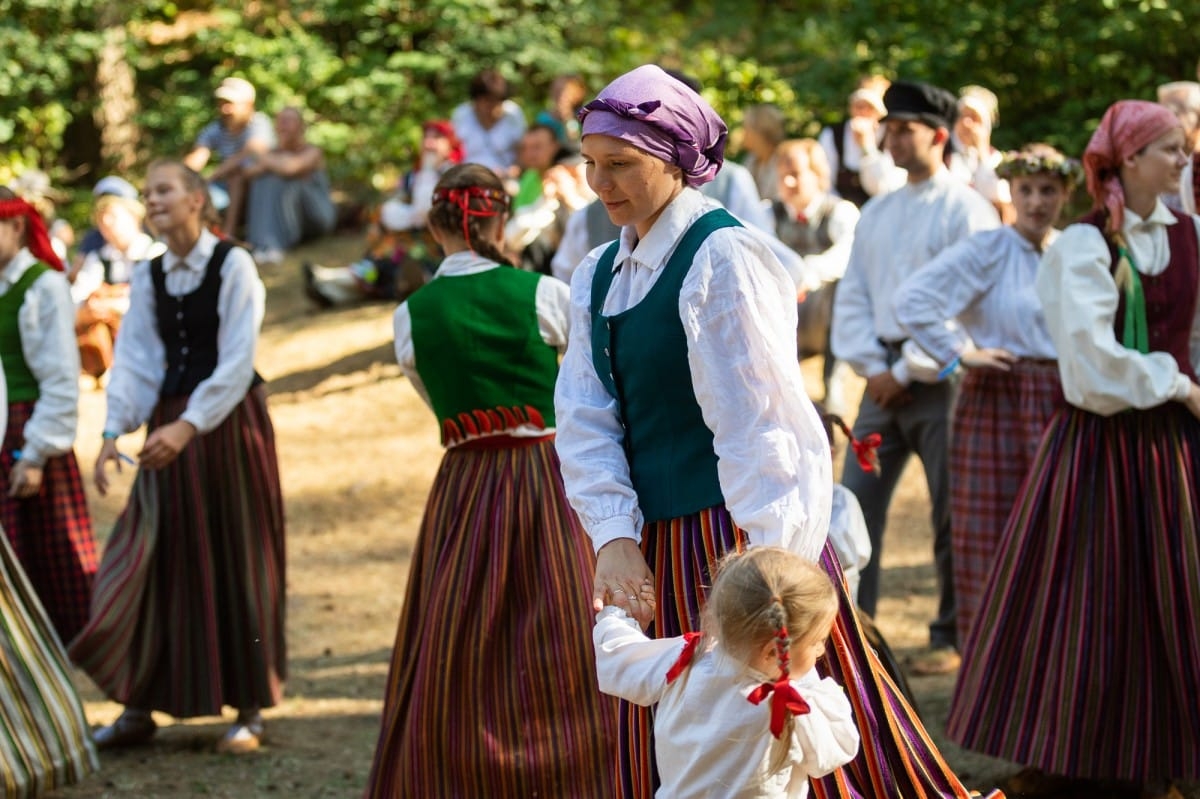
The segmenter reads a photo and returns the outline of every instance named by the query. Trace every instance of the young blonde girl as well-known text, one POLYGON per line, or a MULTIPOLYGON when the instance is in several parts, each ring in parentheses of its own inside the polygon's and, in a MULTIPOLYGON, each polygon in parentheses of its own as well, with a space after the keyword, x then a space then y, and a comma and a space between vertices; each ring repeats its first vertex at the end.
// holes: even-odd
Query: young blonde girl
MULTIPOLYGON (((757 798, 807 796, 809 777, 822 777, 850 761, 858 751, 859 736, 844 689, 830 678, 820 678, 814 667, 824 651, 839 605, 832 581, 821 568, 782 548, 758 547, 723 558, 707 602, 701 631, 673 638, 648 639, 626 611, 610 604, 599 613, 593 635, 601 690, 642 706, 657 704, 654 720, 656 758, 661 784, 655 796, 676 799, 706 796, 757 798)), ((639 601, 653 603, 653 591, 646 587, 639 601)))

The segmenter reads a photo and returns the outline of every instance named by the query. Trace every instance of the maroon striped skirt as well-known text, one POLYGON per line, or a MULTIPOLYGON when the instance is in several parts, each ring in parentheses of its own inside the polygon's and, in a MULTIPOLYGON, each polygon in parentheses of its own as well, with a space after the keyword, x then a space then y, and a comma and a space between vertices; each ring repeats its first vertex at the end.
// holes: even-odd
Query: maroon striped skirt
POLYGON ((1053 773, 1082 778, 1141 781, 1200 778, 1200 507, 1200 423, 1177 402, 1103 417, 1068 406, 1053 415, 1003 538, 992 577, 987 585, 951 707, 948 731, 962 745, 1053 773))
POLYGON ((951 495, 952 561, 957 617, 957 641, 965 643, 994 563, 997 547, 1023 481, 1032 464, 1047 423, 1054 411, 1064 403, 1056 361, 1018 361, 1009 372, 992 369, 969 369, 962 382, 954 412, 949 453, 951 495))
POLYGON ((82 629, 88 618, 89 603, 98 560, 91 519, 77 461, 73 452, 46 459, 43 470, 43 484, 37 496, 21 499, 9 497, 9 476, 15 462, 13 451, 21 449, 24 441, 24 428, 33 412, 34 402, 17 402, 8 404, 8 423, 0 458, 0 521, 18 559, 62 641, 69 641, 82 629))
POLYGON ((616 702, 598 691, 591 639, 593 620, 590 604, 594 562, 591 544, 566 500, 552 437, 523 441, 509 439, 509 447, 453 447, 446 452, 431 490, 411 567, 388 679, 382 723, 366 795, 383 799, 406 797, 569 797, 611 799, 610 765, 612 761, 616 702))
MULTIPOLYGON (((832 548, 827 542, 820 562, 839 588, 839 612, 821 670, 844 686, 851 702, 861 739, 860 751, 852 763, 811 785, 816 799, 871 799, 898 796, 920 799, 965 799, 970 795, 942 758, 913 709, 906 702, 867 643, 832 548)), ((670 637, 698 629, 703 597, 712 583, 712 572, 718 560, 727 552, 745 548, 748 542, 722 505, 679 519, 648 524, 643 531, 643 551, 655 576, 658 601, 655 621, 647 633, 653 637, 670 637)), ((621 701, 618 776, 621 797, 628 799, 652 799, 659 782, 653 755, 652 710, 621 701)))
MULTIPOLYGON (((138 471, 128 504, 116 522, 97 576, 90 623, 69 647, 71 656, 113 700, 142 709, 157 709, 178 717, 219 715, 224 705, 238 708, 271 707, 279 701, 286 672, 284 514, 273 431, 262 386, 254 388, 215 430, 197 437, 164 469, 138 471)), ((178 418, 186 406, 186 398, 162 400, 150 420, 150 430, 178 418)))

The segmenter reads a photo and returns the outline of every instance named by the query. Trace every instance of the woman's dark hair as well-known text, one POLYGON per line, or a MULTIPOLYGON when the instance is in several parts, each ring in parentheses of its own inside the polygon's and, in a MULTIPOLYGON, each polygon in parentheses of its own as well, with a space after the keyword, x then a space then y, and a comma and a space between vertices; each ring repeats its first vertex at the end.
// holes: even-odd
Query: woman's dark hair
POLYGON ((502 101, 509 98, 510 92, 508 81, 495 69, 486 69, 477 74, 470 82, 468 88, 468 95, 471 100, 486 97, 502 101))
POLYGON ((147 175, 153 170, 161 168, 174 168, 180 175, 187 191, 203 191, 205 199, 200 215, 202 227, 211 229, 220 227, 221 222, 220 217, 213 204, 209 190, 208 181, 200 174, 179 160, 167 158, 159 158, 151 162, 147 168, 147 175))
POLYGON ((493 244, 495 226, 502 226, 509 207, 509 199, 502 182, 492 170, 479 164, 468 163, 454 166, 445 172, 435 187, 433 203, 428 216, 429 225, 442 231, 463 237, 470 248, 479 254, 498 263, 512 265, 511 260, 493 244))

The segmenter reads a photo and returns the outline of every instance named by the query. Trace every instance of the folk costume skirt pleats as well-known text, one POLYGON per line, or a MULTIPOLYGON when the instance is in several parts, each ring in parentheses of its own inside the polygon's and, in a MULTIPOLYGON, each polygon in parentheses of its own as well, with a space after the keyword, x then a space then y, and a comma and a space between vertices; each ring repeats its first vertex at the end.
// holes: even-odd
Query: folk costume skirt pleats
POLYGON ((46 459, 43 470, 43 484, 37 496, 21 499, 9 498, 9 476, 16 460, 12 455, 23 447, 25 426, 33 412, 34 402, 16 402, 8 405, 8 424, 0 457, 0 520, 16 555, 62 641, 69 641, 82 629, 88 618, 89 605, 98 559, 87 501, 77 461, 73 452, 46 459))
POLYGON ((50 620, 5 539, 0 534, 0 797, 7 799, 30 799, 82 779, 99 766, 79 697, 76 692, 64 648, 55 633, 50 620))
POLYGON ((412 564, 389 675, 381 728, 366 796, 379 798, 568 797, 607 799, 613 796, 611 779, 616 701, 598 692, 591 638, 593 615, 590 605, 594 562, 591 544, 567 502, 552 438, 507 441, 504 445, 460 446, 447 450, 430 493, 412 564))
POLYGON ((949 456, 951 499, 951 534, 954 589, 957 617, 957 640, 964 646, 999 548, 1001 536, 1023 482, 1033 462, 1049 418, 1064 403, 1057 366, 1055 361, 1027 361, 1018 361, 1009 372, 992 369, 969 369, 962 380, 953 416, 949 456))
MULTIPOLYGON (((137 708, 161 710, 177 717, 218 715, 224 705, 238 708, 269 707, 279 702, 286 673, 284 515, 273 431, 262 386, 253 389, 216 429, 193 440, 168 467, 158 470, 138 470, 127 506, 118 519, 103 556, 92 604, 92 620, 70 647, 71 656, 112 699, 137 708)), ((151 429, 178 418, 187 400, 163 399, 151 418, 151 429)))
POLYGON ((1139 781, 1200 778, 1200 479, 1200 423, 1178 403, 1102 417, 1068 406, 1053 416, 1003 537, 993 576, 987 586, 952 703, 948 729, 953 738, 969 748, 1066 776, 1139 781))
MULTIPOLYGON (((826 543, 820 562, 839 588, 839 612, 821 670, 844 686, 851 701, 862 741, 858 756, 847 766, 812 784, 812 795, 821 799, 874 799, 897 796, 919 799, 965 799, 970 795, 942 758, 918 718, 889 677, 865 638, 832 548, 826 543)), ((711 586, 716 564, 724 554, 747 547, 746 535, 736 528, 727 510, 720 505, 680 519, 648 524, 643 531, 642 549, 655 576, 658 601, 655 620, 647 633, 653 637, 670 637, 699 629, 702 598, 711 586)), ((651 710, 621 701, 618 774, 623 799, 652 799, 659 782, 653 758, 653 719, 651 710)))

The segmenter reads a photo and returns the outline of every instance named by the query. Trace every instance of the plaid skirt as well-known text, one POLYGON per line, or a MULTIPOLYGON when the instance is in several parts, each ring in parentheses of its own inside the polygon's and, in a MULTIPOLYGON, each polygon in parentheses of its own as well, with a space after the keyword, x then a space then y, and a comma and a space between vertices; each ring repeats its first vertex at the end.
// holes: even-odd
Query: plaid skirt
POLYGON ((949 455, 951 498, 951 529, 953 581, 957 615, 957 639, 963 648, 994 564, 997 548, 1023 481, 1032 463, 1049 418, 1064 403, 1056 361, 1024 361, 1017 362, 1009 372, 992 369, 969 369, 962 381, 953 416, 949 455))
MULTIPOLYGON (((97 576, 90 622, 70 646, 71 656, 113 700, 138 708, 160 710, 180 718, 220 714, 223 706, 239 708, 270 707, 279 701, 286 672, 284 514, 273 431, 262 386, 254 388, 217 428, 196 438, 164 469, 138 471, 128 504, 116 522, 97 576)), ((178 418, 186 406, 186 397, 161 400, 150 421, 151 430, 178 418)))
POLYGON ((1053 415, 1005 532, 956 687, 947 729, 952 737, 969 748, 1071 777, 1138 781, 1200 779, 1200 536, 1200 424, 1181 404, 1102 417, 1070 406, 1053 415))
POLYGON ((89 604, 98 558, 86 496, 74 452, 46 459, 43 471, 43 484, 37 496, 20 499, 8 497, 9 477, 15 461, 12 453, 23 446, 25 426, 33 412, 34 402, 16 402, 8 405, 8 424, 0 457, 0 521, 19 561, 62 641, 69 641, 82 629, 88 618, 89 604))
POLYGON ((0 534, 0 796, 4 799, 26 799, 78 781, 99 767, 79 696, 74 686, 66 653, 33 589, 19 565, 4 536, 0 534))
MULTIPOLYGON (((885 796, 918 799, 966 799, 970 794, 946 764, 918 718, 867 643, 833 549, 827 542, 820 561, 839 589, 839 612, 820 671, 846 687, 862 742, 856 759, 827 777, 812 782, 812 794, 819 799, 877 799, 885 796)), ((655 620, 647 633, 653 637, 671 637, 698 629, 702 606, 701 599, 710 587, 716 562, 727 552, 746 548, 747 540, 722 505, 683 518, 648 524, 643 531, 643 551, 655 576, 658 601, 655 620)), ((629 799, 652 799, 659 784, 654 758, 652 710, 621 701, 616 795, 629 799)))
POLYGON ((593 614, 590 605, 594 561, 591 544, 567 502, 552 438, 456 446, 446 452, 430 492, 412 564, 388 679, 382 723, 366 795, 380 799, 455 797, 610 799, 616 701, 598 691, 591 637, 593 614))

